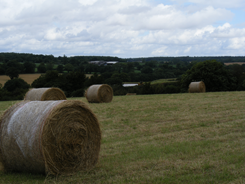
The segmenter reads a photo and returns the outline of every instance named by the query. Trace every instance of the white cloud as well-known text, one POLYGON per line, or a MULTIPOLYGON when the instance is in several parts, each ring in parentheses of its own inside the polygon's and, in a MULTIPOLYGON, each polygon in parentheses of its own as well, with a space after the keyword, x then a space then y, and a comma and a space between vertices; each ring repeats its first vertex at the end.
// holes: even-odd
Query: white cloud
POLYGON ((97 0, 79 0, 79 3, 85 6, 89 5, 93 5, 97 0))
POLYGON ((245 35, 244 37, 236 38, 234 38, 230 39, 230 43, 228 47, 226 48, 229 49, 233 49, 237 50, 240 49, 244 49, 245 47, 245 35))
POLYGON ((182 4, 187 3, 193 3, 200 6, 210 6, 222 8, 240 8, 245 6, 245 1, 243 0, 223 1, 225 0, 172 0, 173 2, 177 2, 182 4))
MULTIPOLYGON (((229 22, 232 18, 233 14, 227 7, 229 3, 221 6, 221 1, 213 1, 212 2, 189 0, 195 5, 184 8, 176 4, 172 5, 155 4, 148 0, 71 0, 67 1, 63 0, 38 0, 34 1, 28 0, 19 1, 9 0, 1 0, 0 5, 0 49, 4 51, 17 52, 29 52, 59 55, 80 55, 84 54, 93 55, 116 55, 120 57, 166 55, 216 55, 214 54, 226 55, 226 53, 242 55, 243 53, 245 32, 245 28, 236 28, 229 22), (226 22, 218 27, 219 21, 220 22, 226 22)), ((233 0, 237 3, 243 6, 244 2, 237 0, 233 0)))

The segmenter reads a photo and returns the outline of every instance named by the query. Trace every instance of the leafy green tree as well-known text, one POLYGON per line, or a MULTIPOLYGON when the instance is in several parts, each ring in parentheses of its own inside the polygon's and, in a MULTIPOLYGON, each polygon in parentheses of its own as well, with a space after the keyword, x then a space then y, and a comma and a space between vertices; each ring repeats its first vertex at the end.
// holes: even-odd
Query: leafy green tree
POLYGON ((84 65, 80 65, 73 70, 75 71, 79 71, 83 73, 84 73, 85 68, 84 65))
POLYGON ((203 81, 205 84, 207 92, 208 91, 224 91, 235 90, 236 88, 236 80, 231 73, 231 72, 226 69, 222 63, 218 62, 215 60, 207 60, 209 61, 200 62, 194 65, 191 69, 186 71, 186 73, 181 76, 181 85, 182 91, 187 91, 189 84, 194 81, 203 81))
POLYGON ((242 82, 244 79, 244 67, 240 65, 236 64, 232 65, 228 66, 228 67, 233 75, 234 76, 237 78, 238 82, 242 82))
POLYGON ((4 67, 1 65, 0 66, 0 75, 4 75, 5 73, 4 67))
POLYGON ((37 68, 39 73, 45 73, 46 71, 46 67, 44 63, 42 62, 37 68))
POLYGON ((141 70, 142 73, 147 74, 153 73, 153 69, 149 66, 144 66, 141 70))
POLYGON ((116 77, 117 78, 110 78, 105 80, 105 83, 111 85, 117 85, 122 86, 122 82, 123 82, 120 78, 116 77))
POLYGON ((244 67, 240 65, 236 64, 232 65, 227 66, 227 68, 231 71, 232 75, 236 78, 237 82, 237 90, 243 90, 245 89, 243 83, 243 82, 245 79, 244 67))
POLYGON ((68 62, 70 63, 74 66, 78 66, 79 65, 79 61, 74 57, 71 57, 70 61, 68 62))
POLYGON ((52 65, 54 64, 50 62, 46 64, 46 67, 47 71, 53 70, 54 65, 52 65))
POLYGON ((135 71, 134 70, 134 64, 131 62, 130 62, 126 63, 126 64, 123 68, 123 72, 128 73, 135 71))
POLYGON ((0 62, 4 63, 5 62, 5 58, 4 55, 0 55, 0 62))
POLYGON ((15 78, 18 78, 19 76, 19 70, 18 69, 14 67, 11 67, 6 70, 5 74, 10 77, 11 80, 15 78))
POLYGON ((156 68, 158 69, 155 69, 154 74, 154 76, 158 79, 165 78, 164 71, 164 70, 160 68, 156 68))
POLYGON ((157 65, 157 61, 147 61, 149 62, 145 62, 145 66, 150 66, 148 67, 155 68, 157 65))
POLYGON ((143 94, 153 94, 154 92, 154 91, 153 87, 152 87, 150 82, 146 82, 142 87, 141 92, 143 94))
POLYGON ((33 88, 40 88, 45 86, 46 82, 45 76, 43 73, 41 76, 33 81, 31 85, 33 88))
POLYGON ((9 90, 7 91, 12 92, 16 90, 17 89, 29 89, 30 86, 27 82, 20 78, 16 78, 18 79, 9 80, 6 82, 3 88, 4 89, 9 90))
POLYGON ((138 68, 139 64, 140 66, 139 62, 133 62, 134 66, 134 67, 138 68))
POLYGON ((69 63, 65 65, 65 70, 69 72, 72 71, 73 71, 74 67, 72 64, 69 63))
POLYGON ((13 67, 18 68, 19 67, 19 63, 15 60, 11 60, 7 62, 6 65, 8 68, 13 67))
POLYGON ((116 72, 120 73, 124 67, 126 67, 124 63, 117 63, 115 64, 110 67, 114 68, 114 71, 118 71, 116 72))
POLYGON ((42 75, 32 83, 32 87, 38 88, 41 87, 58 87, 62 89, 65 93, 67 97, 69 97, 73 91, 79 90, 80 89, 84 89, 84 83, 86 79, 86 78, 85 74, 80 72, 81 71, 76 72, 72 72, 64 74, 59 74, 58 71, 47 71, 45 75, 42 75))
POLYGON ((34 63, 28 61, 24 62, 23 66, 24 64, 24 69, 25 73, 35 73, 35 67, 36 67, 34 63))
POLYGON ((65 66, 68 62, 68 59, 66 55, 64 55, 62 59, 62 62, 65 66))
POLYGON ((18 69, 19 72, 17 73, 23 73, 24 71, 24 66, 16 61, 17 60, 9 60, 11 61, 7 61, 6 66, 6 70, 9 68, 14 68, 18 69))
POLYGON ((80 89, 84 89, 84 85, 86 78, 85 74, 79 71, 77 72, 72 71, 74 72, 72 72, 65 74, 64 75, 66 80, 66 84, 63 88, 66 92, 68 96, 70 96, 72 92, 80 89))
POLYGON ((47 71, 45 77, 45 78, 47 82, 50 81, 55 80, 59 78, 59 74, 58 71, 47 71))
POLYGON ((95 74, 93 74, 90 78, 85 81, 85 86, 88 87, 94 84, 103 84, 104 83, 104 79, 103 76, 99 76, 96 72, 95 74))
POLYGON ((113 72, 105 72, 100 75, 105 79, 111 78, 111 77, 113 74, 113 72))
POLYGON ((129 75, 126 73, 115 73, 110 77, 113 78, 119 78, 124 82, 129 82, 131 80, 129 75))
POLYGON ((83 89, 79 89, 77 90, 72 92, 71 95, 73 97, 83 97, 84 96, 85 90, 83 89))
POLYGON ((58 64, 57 70, 59 73, 63 73, 64 67, 61 63, 59 66, 58 64))

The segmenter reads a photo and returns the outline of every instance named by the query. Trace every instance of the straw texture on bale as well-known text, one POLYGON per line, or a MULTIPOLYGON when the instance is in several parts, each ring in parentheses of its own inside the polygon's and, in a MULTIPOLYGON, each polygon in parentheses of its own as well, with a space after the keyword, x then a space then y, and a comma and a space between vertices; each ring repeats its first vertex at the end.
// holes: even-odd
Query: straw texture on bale
POLYGON ((26 94, 24 100, 36 101, 40 101, 57 100, 66 100, 66 97, 64 93, 61 89, 57 88, 32 88, 34 89, 30 89, 26 94))
POLYGON ((102 85, 93 85, 88 88, 85 94, 86 99, 87 97, 88 102, 93 103, 108 103, 112 101, 113 97, 113 90, 109 85, 105 84, 100 84, 102 85))
POLYGON ((200 82, 191 82, 189 86, 189 93, 202 93, 206 92, 206 88, 204 82, 202 81, 198 81, 200 82))
POLYGON ((88 107, 86 104, 80 101, 22 101, 9 108, 0 119, 0 149, 1 153, 0 156, 6 171, 12 171, 38 173, 43 173, 56 175, 59 174, 71 174, 77 171, 90 169, 94 167, 98 161, 101 141, 101 130, 97 119, 93 112, 88 107))

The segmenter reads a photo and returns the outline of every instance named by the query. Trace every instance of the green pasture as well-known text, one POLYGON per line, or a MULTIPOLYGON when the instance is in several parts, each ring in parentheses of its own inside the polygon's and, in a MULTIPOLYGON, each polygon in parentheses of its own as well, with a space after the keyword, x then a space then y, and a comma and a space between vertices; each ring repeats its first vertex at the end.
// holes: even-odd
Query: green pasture
POLYGON ((177 78, 170 78, 168 79, 160 79, 152 81, 151 84, 165 83, 172 82, 177 82, 176 79, 177 78))
MULTIPOLYGON (((28 173, 8 173, 0 172, 0 183, 85 183, 179 183, 198 184, 203 183, 245 183, 245 177, 245 92, 218 92, 214 93, 196 93, 152 95, 120 96, 115 96, 111 103, 95 104, 89 104, 85 98, 71 98, 67 100, 80 100, 89 105, 98 118, 101 126, 102 134, 102 139, 100 156, 100 160, 96 167, 90 171, 74 173, 72 176, 51 176, 35 175, 28 173)), ((11 101, 7 102, 0 102, 0 113, 16 102, 11 101)))

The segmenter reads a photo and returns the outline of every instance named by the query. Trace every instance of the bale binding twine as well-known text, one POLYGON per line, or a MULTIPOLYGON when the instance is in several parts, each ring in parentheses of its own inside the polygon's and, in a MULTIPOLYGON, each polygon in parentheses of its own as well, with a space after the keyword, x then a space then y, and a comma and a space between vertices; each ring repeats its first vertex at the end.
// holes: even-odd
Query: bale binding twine
POLYGON ((112 101, 113 95, 113 90, 109 85, 105 84, 102 84, 98 85, 93 85, 88 88, 85 94, 86 99, 87 97, 88 102, 93 103, 108 103, 112 101))
POLYGON ((40 101, 57 100, 66 100, 66 97, 64 93, 61 89, 57 88, 32 88, 34 89, 30 89, 26 94, 24 100, 36 101, 40 101))
POLYGON ((9 108, 3 115, 0 120, 0 158, 4 166, 4 171, 10 171, 25 172, 51 174, 55 175, 60 174, 71 174, 77 171, 90 169, 94 167, 98 161, 101 141, 101 130, 97 119, 93 112, 88 107, 86 104, 80 101, 22 101, 9 108))
POLYGON ((200 82, 191 82, 189 86, 189 91, 188 89, 189 93, 202 93, 206 92, 206 88, 204 82, 202 81, 198 81, 200 82))

